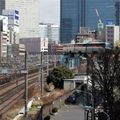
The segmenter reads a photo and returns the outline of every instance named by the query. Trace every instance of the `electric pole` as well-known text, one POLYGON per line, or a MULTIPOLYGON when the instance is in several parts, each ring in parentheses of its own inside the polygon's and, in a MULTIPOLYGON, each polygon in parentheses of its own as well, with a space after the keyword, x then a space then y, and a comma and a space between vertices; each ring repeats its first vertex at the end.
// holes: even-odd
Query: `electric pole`
POLYGON ((41 65, 41 96, 43 93, 43 69, 42 62, 43 60, 42 59, 43 55, 41 50, 41 61, 40 59, 41 65))

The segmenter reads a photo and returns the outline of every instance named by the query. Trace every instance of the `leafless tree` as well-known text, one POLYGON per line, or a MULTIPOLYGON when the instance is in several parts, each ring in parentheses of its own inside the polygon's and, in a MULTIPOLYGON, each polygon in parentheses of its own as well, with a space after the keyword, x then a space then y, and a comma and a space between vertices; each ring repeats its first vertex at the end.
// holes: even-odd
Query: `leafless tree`
MULTIPOLYGON (((88 61, 89 74, 91 74, 93 87, 95 87, 101 91, 102 95, 102 102, 104 110, 110 115, 111 119, 112 120, 117 120, 120 118, 116 119, 116 117, 114 115, 115 109, 114 105, 115 101, 114 89, 117 88, 119 89, 120 87, 120 50, 116 49, 114 50, 106 50, 103 52, 96 54, 93 53, 92 55, 88 57, 88 61)), ((93 89, 93 95, 94 93, 94 88, 93 89)))

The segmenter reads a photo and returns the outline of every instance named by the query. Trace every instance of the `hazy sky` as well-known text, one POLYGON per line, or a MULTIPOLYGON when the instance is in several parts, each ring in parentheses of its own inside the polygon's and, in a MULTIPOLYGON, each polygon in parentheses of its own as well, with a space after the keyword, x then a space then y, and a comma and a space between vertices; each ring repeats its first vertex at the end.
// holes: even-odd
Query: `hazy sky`
POLYGON ((40 0, 40 22, 54 23, 59 24, 59 20, 60 10, 60 0, 40 0))

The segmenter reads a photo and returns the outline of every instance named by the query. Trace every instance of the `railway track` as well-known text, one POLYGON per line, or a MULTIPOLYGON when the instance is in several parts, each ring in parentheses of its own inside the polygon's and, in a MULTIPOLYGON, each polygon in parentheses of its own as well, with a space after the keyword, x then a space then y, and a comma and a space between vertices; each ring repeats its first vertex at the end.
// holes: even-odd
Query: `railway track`
MULTIPOLYGON (((0 115, 7 111, 12 105, 16 103, 16 101, 18 101, 24 94, 24 82, 22 83, 20 83, 19 86, 17 86, 12 89, 10 89, 12 90, 8 92, 3 94, 3 95, 0 99, 0 115)), ((32 77, 34 78, 29 78, 28 81, 29 89, 32 85, 33 87, 36 83, 37 85, 36 79, 39 77, 37 76, 32 77)))
MULTIPOLYGON (((22 97, 23 97, 24 94, 25 82, 24 76, 22 76, 20 77, 15 79, 10 81, 10 82, 5 83, 1 85, 0 86, 0 116, 6 112, 8 110, 22 97)), ((38 70, 37 72, 31 73, 28 74, 28 88, 30 88, 30 87, 38 85, 39 74, 38 70)), ((43 72, 44 72, 43 76, 46 77, 46 71, 47 71, 44 67, 43 72)), ((49 67, 49 71, 51 71, 53 69, 53 65, 50 65, 49 67)))

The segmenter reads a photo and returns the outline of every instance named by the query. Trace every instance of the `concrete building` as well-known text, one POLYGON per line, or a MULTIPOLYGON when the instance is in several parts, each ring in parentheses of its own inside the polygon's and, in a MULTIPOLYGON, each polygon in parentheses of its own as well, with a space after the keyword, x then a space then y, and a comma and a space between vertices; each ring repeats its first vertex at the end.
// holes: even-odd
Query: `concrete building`
POLYGON ((8 18, 8 29, 11 29, 17 33, 19 33, 19 20, 20 16, 19 15, 19 11, 15 10, 14 10, 8 9, 10 10, 4 10, 2 11, 2 15, 9 17, 8 18))
POLYGON ((64 90, 73 90, 80 86, 82 83, 87 84, 87 80, 88 82, 88 87, 92 86, 91 85, 91 80, 90 76, 84 75, 78 75, 76 76, 72 79, 64 79, 64 90))
POLYGON ((89 31, 91 30, 87 27, 80 27, 80 31, 77 35, 76 33, 75 42, 78 43, 85 43, 90 42, 95 40, 95 31, 89 31))
POLYGON ((10 44, 9 37, 8 24, 8 17, 0 15, 0 58, 3 57, 7 57, 8 49, 8 44, 10 44))
POLYGON ((19 19, 20 15, 19 17, 19 11, 15 10, 3 10, 2 15, 3 13, 3 15, 8 17, 8 28, 10 32, 10 43, 13 44, 19 44, 19 19))
POLYGON ((36 54, 42 52, 48 52, 48 38, 41 38, 37 37, 39 38, 28 38, 20 39, 20 43, 25 45, 26 51, 29 53, 36 54))
POLYGON ((0 13, 2 13, 2 10, 5 9, 17 10, 19 11, 20 19, 19 26, 20 24, 20 38, 28 38, 39 37, 39 15, 40 17, 39 12, 39 0, 23 0, 25 1, 21 0, 0 0, 0 6, 3 6, 1 7, 0 8, 0 13))
POLYGON ((120 40, 120 27, 119 26, 111 25, 106 25, 106 42, 111 43, 113 47, 115 47, 117 42, 119 42, 120 40))
POLYGON ((9 32, 5 31, 0 31, 0 58, 5 57, 7 57, 9 49, 8 51, 9 46, 8 48, 9 44, 10 46, 9 39, 9 32))

